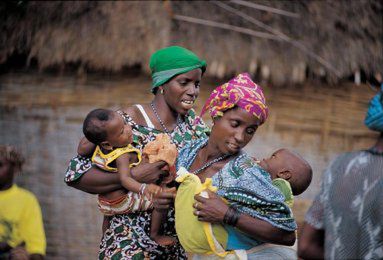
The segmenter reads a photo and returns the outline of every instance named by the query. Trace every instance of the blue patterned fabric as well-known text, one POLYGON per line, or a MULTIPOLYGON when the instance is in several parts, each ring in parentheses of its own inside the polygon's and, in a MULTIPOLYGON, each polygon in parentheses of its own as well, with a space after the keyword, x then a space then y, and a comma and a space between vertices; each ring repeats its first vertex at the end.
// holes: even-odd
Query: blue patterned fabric
POLYGON ((381 86, 381 91, 371 99, 368 110, 366 114, 365 120, 365 124, 369 129, 380 132, 383 132, 383 83, 381 86))
MULTIPOLYGON (((218 172, 212 177, 213 185, 218 188, 217 193, 220 196, 228 200, 230 204, 235 206, 241 212, 266 221, 274 226, 288 231, 292 231, 296 230, 297 226, 290 209, 284 202, 284 197, 277 188, 272 185, 270 175, 257 165, 253 159, 245 153, 242 153, 228 163, 218 172)), ((188 170, 195 159, 198 152, 207 143, 208 138, 195 140, 189 143, 182 149, 180 150, 176 165, 177 170, 182 166, 188 170)))

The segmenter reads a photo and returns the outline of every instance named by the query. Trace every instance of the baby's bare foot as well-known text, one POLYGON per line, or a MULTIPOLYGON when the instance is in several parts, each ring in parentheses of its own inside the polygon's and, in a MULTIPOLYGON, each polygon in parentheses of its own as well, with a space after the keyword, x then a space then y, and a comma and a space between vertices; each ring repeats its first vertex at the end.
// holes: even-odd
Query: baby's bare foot
POLYGON ((153 240, 158 244, 162 246, 167 246, 174 245, 176 243, 176 239, 172 237, 168 236, 155 236, 153 240))

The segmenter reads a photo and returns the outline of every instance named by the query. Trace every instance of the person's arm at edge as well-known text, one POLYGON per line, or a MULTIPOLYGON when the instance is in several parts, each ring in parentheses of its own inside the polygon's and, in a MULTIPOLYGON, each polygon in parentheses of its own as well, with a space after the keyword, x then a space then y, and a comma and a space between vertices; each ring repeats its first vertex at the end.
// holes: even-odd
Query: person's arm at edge
POLYGON ((28 259, 44 259, 44 255, 46 254, 46 246, 47 246, 45 233, 43 221, 43 217, 40 205, 36 197, 32 194, 24 207, 19 226, 20 231, 23 237, 23 242, 12 250, 12 254, 16 260, 18 259, 17 255, 23 256, 26 252, 28 259))
POLYGON ((298 256, 303 259, 324 259, 324 230, 320 229, 317 229, 306 222, 305 222, 302 230, 299 237, 298 244, 298 256))

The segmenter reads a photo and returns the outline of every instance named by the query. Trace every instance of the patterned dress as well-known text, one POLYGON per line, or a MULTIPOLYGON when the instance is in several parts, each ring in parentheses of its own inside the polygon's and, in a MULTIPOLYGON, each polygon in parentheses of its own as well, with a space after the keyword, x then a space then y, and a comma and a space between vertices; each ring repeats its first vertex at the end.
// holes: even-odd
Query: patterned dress
MULTIPOLYGON (((100 246, 99 259, 186 259, 185 253, 179 243, 173 246, 166 247, 162 247, 156 244, 149 236, 150 232, 151 212, 145 211, 142 212, 111 216, 109 227, 103 235, 100 246)), ((173 143, 179 148, 183 147, 186 142, 194 139, 206 137, 210 129, 205 125, 200 117, 196 116, 194 110, 190 110, 185 117, 183 122, 176 126, 170 135, 173 143)), ((152 128, 136 124, 130 116, 120 111, 118 112, 122 115, 127 123, 131 125, 133 133, 133 141, 132 145, 142 151, 143 147, 149 142, 155 139, 156 135, 164 133, 152 128)), ((71 160, 65 178, 65 182, 71 182, 77 180, 93 166, 89 158, 77 156, 71 160)), ((163 226, 165 235, 175 236, 174 219, 174 208, 169 210, 167 221, 163 226)))
MULTIPOLYGON (((245 153, 242 153, 230 161, 219 171, 212 177, 212 185, 218 188, 217 193, 219 196, 225 198, 229 203, 237 208, 240 212, 245 213, 253 217, 261 219, 276 227, 289 231, 294 231, 297 226, 290 209, 284 202, 284 197, 277 188, 272 185, 270 175, 257 165, 255 161, 245 153)), ((202 138, 186 144, 184 148, 180 150, 176 166, 178 170, 182 166, 188 170, 197 156, 199 150, 207 144, 208 138, 202 138)), ((243 249, 247 250, 255 246, 262 244, 262 242, 251 238, 236 230, 230 226, 224 226, 229 235, 227 246, 227 250, 243 249)))
POLYGON ((324 247, 325 255, 325 259, 383 259, 383 169, 383 155, 374 153, 373 151, 359 151, 342 154, 333 161, 324 174, 321 189, 314 201, 305 218, 305 221, 318 230, 325 230, 325 242, 324 247))

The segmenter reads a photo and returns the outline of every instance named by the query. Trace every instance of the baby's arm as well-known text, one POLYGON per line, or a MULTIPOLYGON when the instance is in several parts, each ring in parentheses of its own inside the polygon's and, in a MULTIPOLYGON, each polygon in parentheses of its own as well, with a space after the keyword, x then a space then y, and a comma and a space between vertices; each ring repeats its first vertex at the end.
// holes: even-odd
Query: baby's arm
POLYGON ((96 145, 91 142, 85 137, 83 137, 80 141, 78 146, 78 150, 77 151, 78 155, 85 157, 91 157, 96 147, 96 145))
POLYGON ((130 170, 130 163, 131 157, 129 153, 125 153, 117 158, 116 161, 121 183, 123 187, 130 191, 137 193, 141 193, 149 197, 153 196, 161 190, 162 189, 158 186, 153 184, 143 184, 133 179, 130 170))

